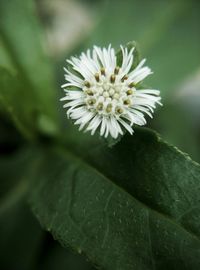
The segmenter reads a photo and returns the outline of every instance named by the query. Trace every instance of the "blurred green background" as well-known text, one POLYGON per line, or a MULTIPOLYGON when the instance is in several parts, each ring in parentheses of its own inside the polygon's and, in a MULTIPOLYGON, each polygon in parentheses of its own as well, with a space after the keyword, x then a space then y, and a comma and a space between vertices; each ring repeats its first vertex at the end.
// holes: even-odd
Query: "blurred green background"
MULTIPOLYGON (((0 268, 5 270, 42 269, 93 269, 85 259, 63 249, 51 237, 48 233, 44 233, 21 197, 22 187, 18 196, 18 190, 11 190, 21 177, 21 173, 25 168, 26 160, 32 158, 32 151, 19 131, 24 132, 26 138, 31 138, 37 128, 45 134, 54 134, 56 128, 49 119, 58 117, 64 119, 65 114, 58 100, 63 94, 60 86, 63 82, 63 67, 65 63, 65 59, 95 45, 106 46, 111 43, 115 48, 132 40, 138 41, 142 57, 147 58, 147 63, 155 73, 145 83, 161 91, 163 107, 158 109, 153 120, 148 119, 148 126, 159 132, 165 140, 187 153, 196 161, 200 162, 200 26, 200 1, 196 0, 129 0, 125 1, 115 0, 89 0, 85 1, 67 0, 40 0, 34 1, 0 0, 0 67, 7 69, 17 78, 10 80, 10 98, 4 99, 5 90, 2 85, 0 104, 0 171, 1 175, 0 190, 0 268), (46 112, 43 117, 37 118, 32 104, 33 100, 38 106, 38 110, 46 112), (36 129, 34 122, 30 121, 29 115, 34 116, 37 123, 36 129), (15 106, 9 107, 10 102, 14 100, 15 106), (23 119, 23 126, 18 120, 23 119), (50 104, 55 104, 51 109, 50 104), (37 99, 33 93, 37 93, 37 99)), ((7 80, 6 74, 1 70, 0 77, 7 80)))
MULTIPOLYGON (((185 152, 189 153, 196 162, 200 160, 199 148, 200 102, 200 1, 191 0, 174 0, 155 0, 151 1, 145 0, 129 0, 123 1, 117 0, 97 1, 63 1, 65 0, 49 1, 38 1, 42 23, 45 27, 49 47, 52 57, 57 64, 55 67, 58 80, 58 88, 63 80, 63 76, 62 67, 65 66, 65 59, 74 54, 77 55, 82 51, 92 47, 95 44, 101 46, 107 46, 111 43, 116 49, 122 44, 126 44, 129 40, 134 40, 138 42, 142 57, 147 59, 147 64, 151 67, 154 72, 145 82, 147 85, 160 90, 164 106, 156 113, 153 121, 148 120, 148 125, 161 133, 164 138, 170 143, 175 145, 185 152)), ((59 95, 63 96, 60 90, 59 95)))

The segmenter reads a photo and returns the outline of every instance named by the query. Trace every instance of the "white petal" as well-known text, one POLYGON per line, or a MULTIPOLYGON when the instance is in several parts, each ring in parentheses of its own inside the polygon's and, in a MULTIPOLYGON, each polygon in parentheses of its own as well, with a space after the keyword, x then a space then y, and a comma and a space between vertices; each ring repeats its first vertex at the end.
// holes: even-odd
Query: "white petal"
POLYGON ((135 105, 134 108, 135 109, 143 112, 150 116, 152 118, 153 117, 151 113, 150 114, 149 109, 143 106, 135 105))
POLYGON ((122 63, 120 76, 121 78, 128 73, 132 65, 133 61, 133 52, 135 48, 132 48, 128 54, 128 52, 127 48, 125 48, 122 46, 120 46, 122 53, 122 63))
POLYGON ((123 132, 119 124, 115 118, 113 117, 111 117, 110 120, 114 136, 112 137, 117 138, 119 134, 123 135, 123 132))
POLYGON ((95 132, 101 122, 101 118, 102 119, 99 115, 96 115, 92 120, 88 126, 86 130, 87 131, 91 130, 91 135, 94 135, 95 132))
POLYGON ((118 120, 122 125, 123 126, 124 126, 127 131, 132 135, 133 134, 133 130, 132 127, 123 120, 120 118, 118 120))
POLYGON ((144 64, 146 61, 146 59, 141 60, 140 62, 136 67, 134 71, 136 71, 140 69, 144 64))
POLYGON ((105 132, 106 127, 106 123, 105 116, 102 116, 102 121, 100 131, 100 136, 103 136, 105 132))
POLYGON ((137 90, 138 93, 150 94, 158 96, 159 94, 160 96, 160 91, 159 90, 151 89, 143 89, 141 90, 137 90))
POLYGON ((143 113, 140 112, 136 110, 132 109, 128 115, 132 121, 132 123, 134 123, 141 126, 146 124, 146 121, 144 117, 143 113))
POLYGON ((108 118, 105 119, 106 129, 104 137, 107 138, 110 132, 110 120, 109 122, 108 118))
POLYGON ((94 55, 95 53, 97 57, 98 55, 98 58, 102 66, 105 67, 106 65, 104 58, 103 52, 102 52, 101 48, 100 48, 96 46, 94 46, 94 55))
POLYGON ((74 100, 69 102, 63 105, 63 108, 71 107, 75 107, 81 105, 85 103, 84 100, 80 99, 76 99, 74 100))
POLYGON ((68 114, 69 114, 71 118, 75 120, 81 117, 85 114, 89 112, 88 111, 85 107, 80 107, 73 109, 73 107, 68 110, 68 114))
POLYGON ((91 119, 95 116, 95 114, 91 112, 89 112, 87 113, 77 120, 74 124, 80 124, 79 130, 82 130, 86 124, 88 124, 91 119))

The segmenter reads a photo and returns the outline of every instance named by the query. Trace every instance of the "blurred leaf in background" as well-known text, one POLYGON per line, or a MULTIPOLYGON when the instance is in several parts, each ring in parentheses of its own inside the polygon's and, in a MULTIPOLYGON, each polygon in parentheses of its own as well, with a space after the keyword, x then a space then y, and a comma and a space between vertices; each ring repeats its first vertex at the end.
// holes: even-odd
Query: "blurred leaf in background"
POLYGON ((65 54, 67 50, 71 50, 79 44, 89 35, 96 25, 98 21, 97 17, 94 10, 91 5, 85 5, 84 1, 82 4, 80 2, 71 0, 56 0, 58 1, 50 0, 36 0, 40 17, 45 29, 49 52, 55 59, 62 58, 65 54))
POLYGON ((126 43, 130 40, 136 40, 140 45, 142 54, 147 57, 148 63, 156 74, 148 81, 152 85, 156 85, 162 92, 162 97, 167 97, 174 90, 176 85, 182 81, 185 77, 195 71, 196 68, 200 66, 199 59, 200 32, 199 27, 200 20, 199 13, 200 5, 199 1, 152 1, 144 0, 140 1, 134 0, 128 0, 125 2, 117 0, 107 1, 101 14, 101 21, 88 40, 86 47, 91 46, 94 44, 105 45, 111 43, 115 46, 126 43))
MULTIPOLYGON (((196 122, 196 129, 191 124, 191 118, 189 115, 193 106, 191 103, 191 110, 181 105, 181 101, 178 101, 176 92, 182 87, 187 78, 194 74, 200 66, 200 53, 199 49, 200 45, 200 18, 199 14, 200 6, 200 1, 151 1, 145 0, 139 1, 129 0, 124 3, 123 1, 111 1, 105 1, 104 10, 100 13, 101 20, 99 24, 95 29, 86 43, 85 48, 94 44, 106 45, 110 43, 116 46, 123 44, 130 40, 130 37, 139 43, 143 56, 148 58, 147 63, 155 73, 148 78, 146 83, 160 89, 163 100, 164 107, 156 114, 155 121, 148 123, 161 132, 165 139, 178 146, 184 151, 188 152, 194 158, 199 161, 200 159, 200 141, 197 129, 199 127, 196 122)), ((199 86, 196 91, 200 91, 199 86)))
MULTIPOLYGON (((199 28, 200 20, 199 14, 200 6, 200 2, 195 0, 168 1, 128 0, 125 2, 117 0, 101 1, 80 1, 65 1, 66 8, 74 4, 78 7, 77 10, 88 9, 89 12, 87 20, 94 25, 86 30, 80 24, 78 28, 83 30, 79 39, 73 39, 75 33, 71 32, 70 40, 74 40, 73 46, 69 46, 70 43, 66 41, 66 53, 63 45, 62 52, 59 53, 60 64, 59 65, 58 75, 59 81, 63 80, 63 76, 61 72, 62 66, 65 65, 64 59, 70 55, 79 53, 83 50, 93 46, 93 44, 106 46, 110 43, 116 47, 131 40, 136 40, 140 46, 143 57, 147 57, 147 63, 155 73, 147 79, 147 84, 156 87, 161 90, 164 106, 157 114, 154 121, 149 121, 149 125, 160 131, 166 140, 178 146, 184 151, 189 153, 195 160, 199 161, 200 143, 198 126, 192 126, 190 122, 191 117, 189 116, 191 110, 185 109, 178 100, 176 93, 188 78, 197 71, 200 66, 200 54, 199 50, 200 42, 200 32, 199 28), (190 142, 186 144, 186 140, 190 142)), ((55 37, 56 27, 52 28, 48 25, 48 34, 51 38, 55 37)), ((59 29, 59 24, 54 23, 59 29)), ((55 43, 60 42, 56 38, 55 43)), ((57 14, 58 19, 60 14, 57 14)))
MULTIPOLYGON (((56 95, 52 70, 48 59, 45 55, 41 46, 41 30, 37 19, 37 15, 34 4, 31 0, 25 1, 11 0, 13 1, 0 1, 0 37, 1 43, 0 52, 6 55, 0 64, 3 67, 10 67, 12 64, 12 68, 20 79, 17 86, 13 78, 7 79, 6 86, 3 87, 4 91, 12 92, 12 99, 8 105, 11 109, 14 116, 18 114, 18 110, 15 111, 15 107, 20 106, 27 118, 26 122, 29 121, 30 125, 45 132, 50 132, 56 129, 56 95), (42 130, 43 126, 40 123, 44 118, 47 123, 44 127, 50 130, 42 130), (9 63, 5 63, 8 58, 9 63)), ((24 123, 23 119, 19 119, 20 125, 26 127, 28 123, 24 123)), ((34 129, 29 127, 26 128, 29 129, 34 133, 34 129)), ((1 96, 4 101, 4 92, 1 96)), ((11 75, 7 75, 8 78, 11 75)))

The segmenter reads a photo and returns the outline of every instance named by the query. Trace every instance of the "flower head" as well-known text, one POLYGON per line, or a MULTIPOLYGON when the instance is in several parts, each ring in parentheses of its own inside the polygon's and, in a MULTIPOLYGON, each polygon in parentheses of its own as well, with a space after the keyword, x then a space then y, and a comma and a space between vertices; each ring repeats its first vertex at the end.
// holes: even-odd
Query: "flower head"
POLYGON ((94 46, 93 51, 87 50, 87 53, 82 53, 79 58, 74 57, 66 61, 71 65, 72 70, 64 68, 66 73, 65 78, 67 82, 63 85, 66 95, 61 100, 67 103, 62 107, 67 108, 67 113, 68 117, 75 121, 75 124, 80 125, 79 130, 85 129, 87 131, 91 131, 92 136, 98 129, 101 136, 107 137, 109 135, 116 138, 126 130, 131 134, 133 133, 133 124, 141 126, 147 124, 144 117, 145 113, 151 117, 155 107, 156 103, 160 104, 159 90, 147 89, 138 89, 138 84, 149 75, 152 73, 148 67, 144 66, 145 60, 144 58, 133 70, 132 67, 134 59, 133 48, 129 51, 126 47, 121 47, 122 57, 122 61, 120 65, 117 64, 117 57, 114 50, 111 46, 102 49, 98 47, 94 46))

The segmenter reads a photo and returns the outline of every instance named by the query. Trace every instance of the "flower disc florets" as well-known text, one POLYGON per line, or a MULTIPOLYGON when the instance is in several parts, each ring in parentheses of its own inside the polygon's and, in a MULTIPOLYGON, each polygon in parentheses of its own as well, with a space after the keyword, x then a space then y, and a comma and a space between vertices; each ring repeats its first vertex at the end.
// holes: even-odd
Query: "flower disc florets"
POLYGON ((146 123, 144 116, 144 112, 151 117, 156 103, 160 103, 159 90, 145 89, 141 90, 137 89, 137 84, 150 74, 151 70, 147 67, 143 67, 145 59, 138 64, 135 69, 131 69, 134 60, 133 47, 128 53, 128 49, 121 46, 122 56, 122 64, 117 66, 117 58, 114 49, 109 46, 108 49, 94 46, 92 53, 88 49, 87 54, 82 53, 79 59, 72 56, 72 59, 66 61, 73 67, 74 73, 65 68, 66 73, 65 78, 68 82, 62 86, 66 92, 66 96, 60 100, 68 101, 64 106, 68 109, 67 113, 69 118, 75 120, 75 124, 80 125, 80 129, 86 128, 86 132, 90 130, 92 135, 99 127, 100 135, 106 137, 110 134, 113 138, 117 138, 119 134, 123 134, 124 130, 128 130, 132 135, 133 131, 132 124, 143 125, 146 123), (75 87, 76 90, 71 90, 70 87, 75 87))

